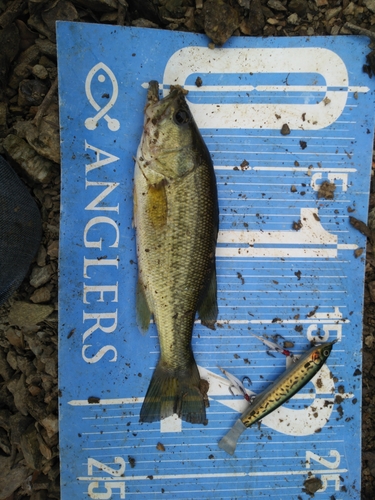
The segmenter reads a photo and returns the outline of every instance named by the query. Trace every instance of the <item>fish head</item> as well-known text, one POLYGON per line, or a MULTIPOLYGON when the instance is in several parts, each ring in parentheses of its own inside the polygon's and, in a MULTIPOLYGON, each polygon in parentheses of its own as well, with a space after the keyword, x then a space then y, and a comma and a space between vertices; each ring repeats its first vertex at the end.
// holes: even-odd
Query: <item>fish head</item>
POLYGON ((328 358, 329 357, 332 350, 333 345, 336 341, 332 342, 329 342, 318 345, 314 349, 311 354, 311 359, 315 364, 319 365, 324 363, 328 358))
POLYGON ((155 81, 150 81, 145 110, 145 118, 141 152, 147 168, 144 168, 144 172, 152 170, 169 181, 182 177, 192 171, 196 165, 201 150, 205 147, 191 112, 185 98, 187 92, 180 86, 171 87, 171 92, 164 99, 159 99, 159 84, 155 81))

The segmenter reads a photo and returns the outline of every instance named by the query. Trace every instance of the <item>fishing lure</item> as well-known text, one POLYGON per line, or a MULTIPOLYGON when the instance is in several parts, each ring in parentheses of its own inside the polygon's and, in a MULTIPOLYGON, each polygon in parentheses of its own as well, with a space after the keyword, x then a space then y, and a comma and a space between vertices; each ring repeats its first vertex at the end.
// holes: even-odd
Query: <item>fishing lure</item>
POLYGON ((294 363, 265 390, 256 397, 253 402, 237 421, 232 428, 219 442, 219 447, 231 455, 234 453, 239 437, 246 429, 272 412, 288 400, 308 383, 319 371, 330 355, 333 345, 338 341, 337 340, 322 344, 311 348, 294 363))
MULTIPOLYGON (((220 367, 218 367, 231 383, 232 384, 229 386, 229 390, 233 396, 234 394, 232 388, 238 389, 237 390, 241 393, 242 393, 245 399, 249 402, 255 397, 255 393, 251 391, 247 391, 243 384, 238 378, 231 374, 227 371, 219 366, 220 367)), ((248 380, 248 381, 251 386, 251 381, 249 377, 245 376, 244 379, 248 380)))
MULTIPOLYGON (((269 341, 271 340, 264 338, 266 337, 259 336, 255 334, 250 334, 255 337, 265 344, 267 346, 271 349, 269 350, 275 351, 284 355, 291 358, 291 360, 295 362, 297 358, 296 357, 292 352, 287 349, 284 348, 275 342, 269 341)), ((272 355, 269 351, 268 354, 272 355)))

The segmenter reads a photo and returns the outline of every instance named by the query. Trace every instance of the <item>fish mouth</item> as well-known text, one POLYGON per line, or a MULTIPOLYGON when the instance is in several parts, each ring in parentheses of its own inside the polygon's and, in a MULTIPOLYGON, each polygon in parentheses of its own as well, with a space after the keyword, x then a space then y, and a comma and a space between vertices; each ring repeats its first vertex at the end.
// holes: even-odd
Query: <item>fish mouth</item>
POLYGON ((149 82, 149 84, 147 96, 147 103, 149 104, 153 104, 159 101, 159 85, 158 81, 154 80, 153 80, 149 82))
POLYGON ((147 100, 145 110, 145 115, 155 123, 162 119, 164 117, 168 115, 168 111, 172 108, 178 107, 180 102, 188 92, 179 85, 173 86, 171 85, 169 94, 165 97, 161 99, 159 97, 159 83, 155 80, 150 81, 147 96, 147 100))

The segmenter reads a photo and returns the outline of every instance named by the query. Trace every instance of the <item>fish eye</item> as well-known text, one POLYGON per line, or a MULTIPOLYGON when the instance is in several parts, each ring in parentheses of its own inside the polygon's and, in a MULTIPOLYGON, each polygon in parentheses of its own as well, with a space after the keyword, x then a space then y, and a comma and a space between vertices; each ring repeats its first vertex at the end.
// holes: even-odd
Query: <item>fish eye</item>
POLYGON ((177 125, 183 125, 189 122, 190 121, 190 117, 189 113, 185 110, 184 109, 181 109, 177 110, 173 117, 174 121, 177 125))
POLYGON ((330 353, 331 352, 327 349, 326 348, 323 352, 323 355, 326 357, 328 357, 330 353))

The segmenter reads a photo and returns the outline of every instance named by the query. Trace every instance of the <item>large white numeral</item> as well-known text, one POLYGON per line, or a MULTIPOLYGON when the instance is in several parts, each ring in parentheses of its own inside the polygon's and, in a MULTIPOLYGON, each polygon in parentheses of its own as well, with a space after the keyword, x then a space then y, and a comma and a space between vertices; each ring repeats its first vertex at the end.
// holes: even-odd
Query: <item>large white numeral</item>
MULTIPOLYGON (((334 461, 330 461, 326 459, 311 451, 306 451, 306 467, 308 470, 311 466, 311 460, 315 461, 320 465, 332 470, 332 469, 336 469, 339 465, 341 460, 340 453, 336 450, 329 450, 329 456, 334 458, 334 461)), ((335 492, 340 489, 340 478, 339 474, 321 474, 320 478, 322 482, 322 487, 315 493, 320 493, 326 491, 328 486, 328 481, 334 481, 335 492)))
POLYGON ((311 451, 306 451, 306 467, 309 468, 311 467, 311 460, 315 460, 317 462, 321 465, 326 467, 330 469, 335 469, 339 466, 341 458, 340 457, 340 453, 336 450, 330 450, 329 454, 330 456, 335 458, 334 462, 331 462, 324 458, 318 455, 311 451))
POLYGON ((111 476, 116 477, 121 477, 125 472, 126 465, 124 459, 120 457, 115 457, 114 460, 115 463, 120 464, 120 469, 116 470, 100 462, 93 458, 88 458, 88 475, 93 475, 93 467, 95 467, 111 476))
POLYGON ((112 499, 112 494, 114 489, 120 489, 120 498, 123 499, 125 498, 125 482, 119 482, 105 481, 103 485, 96 481, 92 481, 88 486, 88 494, 90 498, 100 500, 112 499), (105 489, 105 492, 98 492, 94 491, 95 488, 99 488, 99 486, 105 489))

